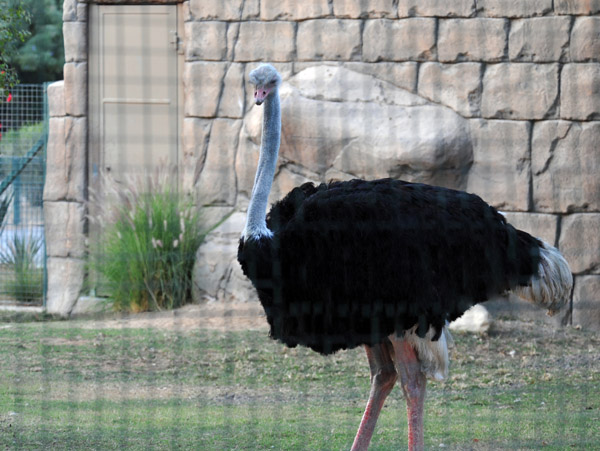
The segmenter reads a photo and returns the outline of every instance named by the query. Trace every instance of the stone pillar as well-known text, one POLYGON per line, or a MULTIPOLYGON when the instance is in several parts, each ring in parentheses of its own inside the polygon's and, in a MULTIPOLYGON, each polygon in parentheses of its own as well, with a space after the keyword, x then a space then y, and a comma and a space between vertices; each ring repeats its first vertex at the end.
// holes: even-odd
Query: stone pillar
POLYGON ((84 202, 87 144, 87 5, 76 0, 65 0, 63 6, 63 28, 65 51, 64 81, 57 82, 49 86, 48 93, 50 120, 47 153, 46 180, 44 190, 44 214, 46 241, 48 285, 46 307, 48 313, 64 316, 69 315, 75 306, 83 286, 85 262, 85 237, 84 233, 85 211, 84 202))

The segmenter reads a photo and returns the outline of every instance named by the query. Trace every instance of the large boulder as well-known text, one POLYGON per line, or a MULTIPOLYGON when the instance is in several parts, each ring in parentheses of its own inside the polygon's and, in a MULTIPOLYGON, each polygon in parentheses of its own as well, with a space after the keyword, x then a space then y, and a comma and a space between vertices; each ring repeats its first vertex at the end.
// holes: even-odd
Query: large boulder
MULTIPOLYGON (((284 82, 280 89, 282 109, 282 137, 279 163, 270 197, 272 202, 284 196, 290 189, 307 181, 321 182, 331 179, 348 179, 358 177, 368 179, 390 177, 462 189, 466 187, 468 172, 473 160, 473 155, 468 122, 454 111, 372 76, 355 72, 339 66, 314 66, 301 71, 284 82)), ((227 300, 256 299, 256 295, 242 275, 236 260, 237 241, 243 228, 243 214, 237 213, 207 238, 198 252, 194 278, 194 297, 197 301, 205 297, 227 300)), ((235 164, 237 187, 237 210, 244 210, 250 196, 259 155, 263 108, 253 107, 245 116, 239 135, 235 164)))
MULTIPOLYGON (((460 188, 466 188, 467 174, 473 159, 473 155, 468 122, 451 109, 430 102, 424 98, 372 76, 352 71, 339 66, 317 66, 305 69, 289 79, 280 89, 282 106, 282 136, 279 167, 293 166, 293 171, 315 181, 323 181, 333 178, 345 178, 360 177, 368 179, 390 177, 460 188)), ((243 194, 250 194, 260 145, 262 109, 254 106, 246 116, 242 127, 236 161, 239 191, 243 194)))

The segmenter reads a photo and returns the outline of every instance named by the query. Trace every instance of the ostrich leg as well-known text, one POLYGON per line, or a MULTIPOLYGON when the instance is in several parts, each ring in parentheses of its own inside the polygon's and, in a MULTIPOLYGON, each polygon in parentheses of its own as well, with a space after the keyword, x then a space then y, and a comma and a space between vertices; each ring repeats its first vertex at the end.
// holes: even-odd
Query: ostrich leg
POLYGON ((372 346, 365 346, 371 374, 371 386, 369 398, 356 436, 351 449, 353 451, 363 451, 368 448, 379 414, 386 398, 391 391, 397 378, 397 375, 392 357, 394 351, 390 342, 386 340, 385 342, 372 346))
POLYGON ((410 343, 404 340, 392 340, 395 353, 395 358, 401 381, 401 385, 403 390, 407 405, 408 425, 408 449, 411 451, 420 451, 424 449, 424 435, 423 426, 424 404, 426 389, 426 378, 424 374, 421 370, 421 365, 415 350, 410 343))

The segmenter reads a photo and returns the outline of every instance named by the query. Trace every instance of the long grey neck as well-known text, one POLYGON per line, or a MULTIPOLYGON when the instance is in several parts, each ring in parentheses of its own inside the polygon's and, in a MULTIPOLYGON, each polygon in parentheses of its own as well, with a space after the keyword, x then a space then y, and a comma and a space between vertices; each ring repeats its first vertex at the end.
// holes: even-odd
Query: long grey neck
POLYGON ((271 94, 265 99, 260 155, 251 198, 248 208, 246 224, 243 234, 244 239, 266 237, 271 237, 272 233, 266 226, 266 211, 268 203, 268 199, 275 173, 280 144, 281 128, 281 116, 279 94, 276 87, 271 94))

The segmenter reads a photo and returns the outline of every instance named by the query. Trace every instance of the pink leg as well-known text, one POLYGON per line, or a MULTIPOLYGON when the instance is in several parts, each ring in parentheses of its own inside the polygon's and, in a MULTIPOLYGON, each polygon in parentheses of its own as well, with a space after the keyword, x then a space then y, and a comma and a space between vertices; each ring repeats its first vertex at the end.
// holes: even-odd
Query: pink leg
POLYGON ((397 378, 397 375, 392 357, 393 349, 389 341, 372 346, 365 346, 366 351, 371 373, 371 388, 368 402, 366 407, 356 436, 352 446, 352 451, 367 450, 380 412, 386 398, 391 391, 397 378))
POLYGON ((424 404, 426 389, 426 378, 424 374, 421 370, 421 365, 414 349, 409 342, 401 340, 392 340, 396 359, 397 367, 400 374, 402 388, 404 393, 407 405, 408 423, 408 449, 411 451, 419 451, 424 449, 424 437, 423 424, 424 404))

